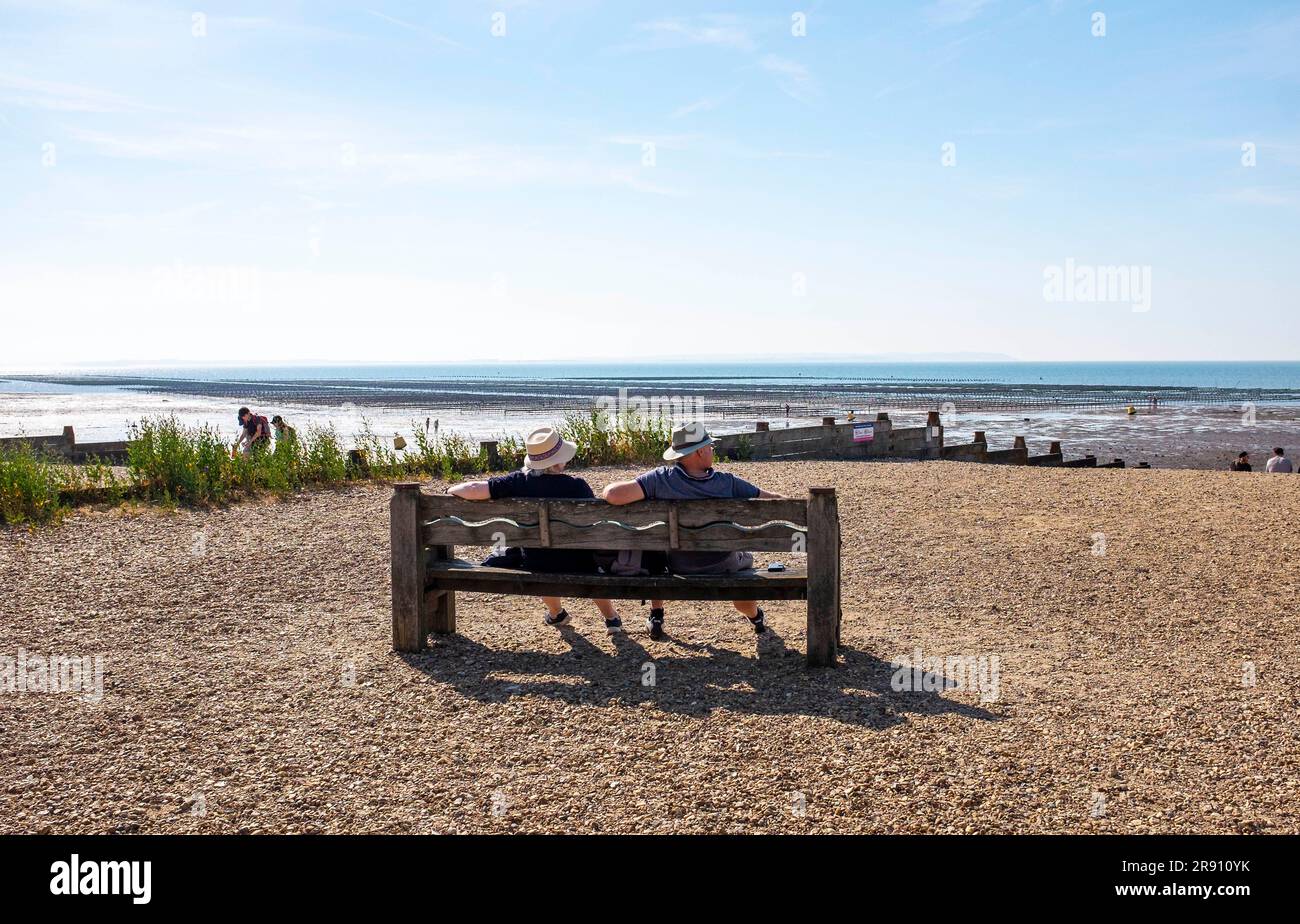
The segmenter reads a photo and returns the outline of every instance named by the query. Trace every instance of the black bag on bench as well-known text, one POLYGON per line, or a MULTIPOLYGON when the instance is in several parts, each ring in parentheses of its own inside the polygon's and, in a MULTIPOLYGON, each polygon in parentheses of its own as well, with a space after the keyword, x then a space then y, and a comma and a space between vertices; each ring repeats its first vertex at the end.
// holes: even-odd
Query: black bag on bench
POLYGON ((619 551, 596 551, 595 556, 598 567, 603 574, 621 576, 644 576, 661 575, 667 573, 668 565, 666 552, 658 550, 623 550, 619 551))
POLYGON ((481 562, 481 566, 505 568, 517 570, 524 570, 522 549, 517 547, 509 547, 499 551, 493 551, 481 562))

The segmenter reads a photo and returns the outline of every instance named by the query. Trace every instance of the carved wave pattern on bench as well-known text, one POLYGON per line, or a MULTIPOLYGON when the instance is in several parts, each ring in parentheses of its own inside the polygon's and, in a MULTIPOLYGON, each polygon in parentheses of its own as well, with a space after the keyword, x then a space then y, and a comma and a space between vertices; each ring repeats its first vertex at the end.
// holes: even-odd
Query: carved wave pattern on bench
POLYGON ((519 521, 505 517, 493 517, 479 521, 466 520, 456 516, 446 516, 427 521, 422 525, 428 527, 443 524, 453 524, 461 526, 474 528, 496 524, 508 524, 520 529, 535 528, 540 524, 536 521, 519 521))
MULTIPOLYGON (((535 528, 540 524, 536 521, 519 521, 504 517, 494 517, 479 521, 468 521, 456 516, 448 516, 434 519, 422 524, 427 527, 443 524, 453 524, 474 528, 499 524, 508 524, 520 529, 535 528)), ((602 519, 588 524, 576 523, 560 518, 551 518, 549 522, 553 524, 561 524, 577 529, 589 529, 601 526, 615 526, 633 532, 640 532, 668 525, 666 520, 653 521, 643 526, 636 526, 615 520, 602 519)))
POLYGON ((679 529, 693 532, 697 532, 719 526, 726 527, 747 533, 758 532, 774 526, 783 526, 798 532, 807 532, 807 527, 788 520, 771 520, 755 526, 746 526, 728 521, 716 521, 696 526, 679 526, 679 529))
MULTIPOLYGON (((745 526, 729 521, 716 521, 696 526, 679 526, 679 530, 697 532, 717 527, 727 527, 745 533, 754 533, 776 526, 783 526, 799 532, 806 532, 807 527, 788 520, 772 520, 753 526, 745 526)), ((520 529, 536 528, 539 522, 520 521, 505 517, 493 517, 479 521, 470 521, 457 516, 445 516, 428 521, 424 526, 435 526, 448 523, 471 528, 483 527, 495 524, 507 524, 520 529)), ((581 530, 586 530, 604 526, 613 526, 631 532, 641 532, 669 525, 665 520, 654 521, 643 526, 637 526, 610 519, 601 519, 588 524, 554 518, 550 522, 581 530)))

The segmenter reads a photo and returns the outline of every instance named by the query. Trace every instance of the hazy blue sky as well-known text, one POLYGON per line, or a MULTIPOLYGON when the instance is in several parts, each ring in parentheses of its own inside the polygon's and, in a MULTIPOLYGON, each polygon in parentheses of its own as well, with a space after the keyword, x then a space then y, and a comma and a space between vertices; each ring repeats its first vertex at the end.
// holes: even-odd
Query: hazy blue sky
POLYGON ((775 353, 998 352, 1026 359, 1296 359, 1300 324, 1300 5, 1273 3, 947 0, 931 3, 454 2, 171 3, 0 1, 0 366, 83 360, 463 360, 775 353), (1131 265, 1150 278, 1149 305, 1045 298, 1045 279, 1069 260, 1077 267, 1131 265))

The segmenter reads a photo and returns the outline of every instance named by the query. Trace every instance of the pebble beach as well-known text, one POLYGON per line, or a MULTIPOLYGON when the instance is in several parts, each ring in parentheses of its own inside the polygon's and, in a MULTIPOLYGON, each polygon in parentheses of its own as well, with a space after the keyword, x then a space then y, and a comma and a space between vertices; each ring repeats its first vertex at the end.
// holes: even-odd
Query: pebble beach
MULTIPOLYGON (((843 650, 839 668, 806 669, 802 602, 765 604, 776 638, 760 647, 743 619, 723 603, 670 603, 666 641, 649 641, 636 600, 621 605, 627 632, 610 638, 590 602, 574 601, 570 629, 544 627, 540 602, 512 596, 458 595, 459 633, 414 656, 390 651, 387 486, 369 485, 208 510, 85 509, 39 531, 0 530, 0 658, 63 655, 103 658, 100 692, 0 691, 0 833, 485 832, 757 833, 1300 833, 1300 698, 1291 679, 1300 654, 1300 567, 1295 556, 1300 479, 1219 471, 1046 469, 954 463, 751 462, 726 467, 766 488, 797 497, 816 484, 836 486, 843 534, 843 650), (978 660, 983 682, 899 667, 918 658, 978 660)), ((596 489, 632 470, 580 469, 596 489)))

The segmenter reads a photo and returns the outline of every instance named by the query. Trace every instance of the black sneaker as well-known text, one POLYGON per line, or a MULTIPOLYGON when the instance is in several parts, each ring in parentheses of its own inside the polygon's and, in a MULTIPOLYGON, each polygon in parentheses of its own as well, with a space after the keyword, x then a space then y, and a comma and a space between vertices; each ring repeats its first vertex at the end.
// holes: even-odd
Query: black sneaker
POLYGON ((652 640, 661 640, 664 636, 663 624, 664 622, 664 612, 662 608, 652 608, 646 624, 649 631, 649 635, 652 640))
POLYGON ((765 623, 765 614, 760 607, 756 617, 750 621, 756 635, 763 635, 767 630, 765 623))
POLYGON ((543 620, 547 626, 558 627, 567 623, 569 619, 569 615, 565 609, 561 609, 559 613, 553 616, 548 613, 543 620))
POLYGON ((605 626, 608 634, 612 635, 622 632, 623 629, 621 619, 620 617, 616 616, 605 620, 605 626))

